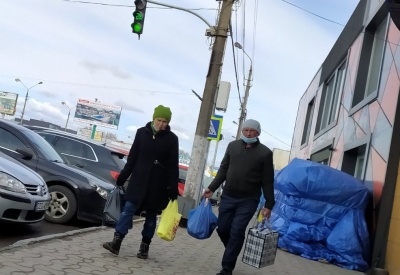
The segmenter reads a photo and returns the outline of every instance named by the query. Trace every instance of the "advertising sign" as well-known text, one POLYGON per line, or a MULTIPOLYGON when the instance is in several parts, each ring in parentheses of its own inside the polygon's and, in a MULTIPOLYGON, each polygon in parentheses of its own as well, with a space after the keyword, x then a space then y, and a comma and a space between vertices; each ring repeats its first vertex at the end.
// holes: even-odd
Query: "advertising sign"
MULTIPOLYGON (((87 139, 91 139, 92 131, 92 129, 79 128, 77 133, 78 135, 87 139)), ((95 131, 94 137, 93 139, 101 142, 103 138, 104 133, 100 131, 95 131)))
POLYGON ((6 92, 1 92, 0 90, 0 112, 1 114, 14 115, 16 111, 16 107, 18 96, 18 94, 6 92))
POLYGON ((74 121, 100 126, 106 127, 114 129, 118 129, 119 122, 121 114, 122 108, 121 106, 110 105, 105 103, 92 101, 83 99, 78 99, 75 112, 74 121))

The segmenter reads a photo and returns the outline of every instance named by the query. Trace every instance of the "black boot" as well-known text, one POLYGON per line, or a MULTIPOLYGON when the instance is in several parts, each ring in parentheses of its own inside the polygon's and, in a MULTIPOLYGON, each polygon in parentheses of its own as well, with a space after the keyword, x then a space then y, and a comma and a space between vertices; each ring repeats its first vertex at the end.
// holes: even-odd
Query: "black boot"
POLYGON ((141 243, 140 248, 137 254, 137 257, 143 259, 147 259, 148 257, 149 248, 149 244, 142 242, 141 243))
POLYGON ((232 275, 232 271, 226 269, 223 269, 218 273, 215 275, 232 275))
POLYGON ((103 247, 112 253, 118 256, 119 252, 123 238, 119 233, 116 232, 114 233, 114 237, 112 241, 113 242, 109 242, 103 243, 103 247))

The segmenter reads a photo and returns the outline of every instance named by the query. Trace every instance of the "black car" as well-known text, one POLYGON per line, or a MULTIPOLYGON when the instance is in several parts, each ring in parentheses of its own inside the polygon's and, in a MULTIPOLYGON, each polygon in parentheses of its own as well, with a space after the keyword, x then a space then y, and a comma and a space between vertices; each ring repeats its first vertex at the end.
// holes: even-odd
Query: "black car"
POLYGON ((4 153, 16 159, 38 173, 43 178, 47 185, 51 196, 50 206, 46 212, 45 219, 50 222, 63 224, 68 222, 74 218, 100 224, 102 221, 102 216, 107 197, 109 193, 115 186, 105 181, 86 171, 65 163, 61 157, 54 148, 39 135, 33 131, 22 126, 4 120, 0 120, 0 150, 4 153))
POLYGON ((36 132, 40 135, 54 147, 58 153, 64 157, 71 164, 89 171, 97 176, 102 178, 114 184, 116 179, 126 163, 124 159, 125 155, 129 152, 124 153, 108 147, 104 144, 90 141, 76 135, 52 129, 35 126, 28 126, 28 128, 36 132))

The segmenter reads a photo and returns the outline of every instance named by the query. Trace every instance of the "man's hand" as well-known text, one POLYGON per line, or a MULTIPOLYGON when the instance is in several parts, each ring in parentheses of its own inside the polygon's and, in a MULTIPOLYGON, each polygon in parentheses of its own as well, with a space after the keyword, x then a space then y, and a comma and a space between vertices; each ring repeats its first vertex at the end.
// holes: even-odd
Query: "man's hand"
POLYGON ((203 193, 203 195, 204 197, 209 199, 212 198, 213 195, 213 191, 212 191, 207 188, 203 193))
POLYGON ((118 180, 117 178, 116 185, 120 187, 124 185, 124 182, 122 181, 118 181, 118 180))
POLYGON ((271 210, 267 208, 266 209, 265 207, 261 209, 261 214, 263 217, 264 218, 269 219, 271 215, 271 210))
POLYGON ((177 199, 179 193, 178 190, 173 190, 175 191, 169 190, 168 194, 169 198, 169 199, 173 201, 177 199))

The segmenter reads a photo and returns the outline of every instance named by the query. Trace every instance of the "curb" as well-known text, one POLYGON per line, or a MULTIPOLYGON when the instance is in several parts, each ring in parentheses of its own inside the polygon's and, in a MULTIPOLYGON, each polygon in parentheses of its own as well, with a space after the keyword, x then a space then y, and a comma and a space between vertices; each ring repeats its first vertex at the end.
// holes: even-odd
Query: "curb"
MULTIPOLYGON (((55 234, 43 236, 35 238, 27 239, 18 241, 13 244, 10 245, 2 248, 0 248, 0 252, 2 252, 14 249, 28 246, 34 244, 51 240, 56 239, 72 236, 79 234, 97 231, 98 230, 103 230, 111 227, 103 226, 98 226, 96 227, 84 228, 82 229, 74 230, 62 233, 55 234)), ((133 220, 133 223, 141 222, 145 220, 145 218, 141 218, 133 220)))

